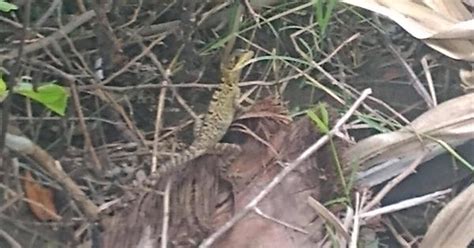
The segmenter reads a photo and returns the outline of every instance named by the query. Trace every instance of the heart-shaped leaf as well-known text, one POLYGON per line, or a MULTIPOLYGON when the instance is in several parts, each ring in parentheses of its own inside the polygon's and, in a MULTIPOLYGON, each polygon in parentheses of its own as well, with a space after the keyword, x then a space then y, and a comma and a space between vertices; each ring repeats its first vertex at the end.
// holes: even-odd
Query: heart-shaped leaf
POLYGON ((62 116, 64 115, 69 95, 67 91, 64 87, 58 85, 51 82, 40 86, 35 89, 31 83, 21 82, 15 87, 14 92, 30 98, 42 104, 54 112, 62 116))

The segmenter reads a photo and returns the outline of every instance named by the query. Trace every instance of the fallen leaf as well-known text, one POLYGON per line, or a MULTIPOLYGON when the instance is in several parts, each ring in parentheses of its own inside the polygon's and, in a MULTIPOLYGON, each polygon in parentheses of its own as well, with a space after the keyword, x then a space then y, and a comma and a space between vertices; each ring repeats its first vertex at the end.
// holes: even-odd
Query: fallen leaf
POLYGON ((52 220, 57 221, 62 218, 57 214, 57 211, 53 201, 54 196, 52 191, 48 188, 44 187, 37 182, 35 180, 32 176, 30 171, 27 171, 25 175, 24 184, 25 193, 28 200, 29 207, 35 216, 42 221, 47 221, 52 220))
POLYGON ((474 23, 471 12, 462 4, 461 0, 414 1, 414 0, 397 1, 381 0, 343 0, 342 2, 364 8, 377 13, 383 15, 397 23, 413 36, 425 42, 427 45, 441 53, 454 59, 470 61, 474 61, 474 42, 473 38, 474 32, 474 23))
POLYGON ((465 190, 453 199, 437 216, 429 228, 420 246, 421 248, 434 247, 468 247, 474 238, 474 233, 471 231, 474 230, 474 198, 472 197, 474 194, 474 185, 471 185, 465 190))

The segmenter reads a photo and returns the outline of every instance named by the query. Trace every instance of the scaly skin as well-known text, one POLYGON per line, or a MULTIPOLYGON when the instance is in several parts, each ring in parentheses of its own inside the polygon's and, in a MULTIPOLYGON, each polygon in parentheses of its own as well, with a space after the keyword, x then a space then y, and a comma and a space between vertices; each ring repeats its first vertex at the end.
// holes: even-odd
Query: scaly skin
POLYGON ((161 165, 153 176, 155 178, 159 178, 168 173, 181 169, 184 164, 206 153, 219 154, 225 153, 227 149, 237 150, 241 148, 238 145, 232 144, 219 143, 233 121, 236 110, 239 106, 240 89, 238 85, 242 68, 253 56, 253 51, 237 51, 230 56, 229 60, 221 65, 222 82, 218 90, 213 93, 212 99, 208 108, 208 113, 204 116, 203 124, 199 129, 195 135, 195 139, 191 145, 185 150, 181 152, 174 158, 161 165))

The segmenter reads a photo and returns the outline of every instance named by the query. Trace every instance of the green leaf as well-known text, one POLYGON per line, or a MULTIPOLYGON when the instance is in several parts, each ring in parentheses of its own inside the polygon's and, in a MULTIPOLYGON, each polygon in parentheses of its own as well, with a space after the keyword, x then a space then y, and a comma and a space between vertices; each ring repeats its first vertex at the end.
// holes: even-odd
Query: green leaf
POLYGON ((6 97, 8 94, 8 92, 7 87, 5 82, 1 76, 0 74, 0 102, 4 102, 3 101, 6 97))
POLYGON ((69 95, 67 91, 64 87, 57 85, 52 82, 42 85, 34 89, 32 83, 21 82, 15 87, 14 92, 30 98, 42 104, 54 112, 64 117, 65 110, 67 106, 67 102, 69 95))
POLYGON ((317 115, 315 111, 311 110, 309 110, 306 112, 308 116, 316 125, 321 132, 322 133, 324 134, 329 132, 329 128, 327 124, 317 115))
POLYGON ((375 120, 371 119, 373 118, 367 115, 358 115, 358 117, 362 122, 366 124, 371 128, 383 133, 390 132, 391 130, 385 127, 375 120))
POLYGON ((320 116, 324 124, 328 127, 329 127, 329 114, 327 108, 327 107, 324 103, 320 103, 318 107, 320 112, 320 116))
POLYGON ((336 0, 313 0, 313 3, 315 11, 317 22, 320 28, 320 33, 323 37, 326 33, 326 31, 329 24, 330 19, 332 15, 333 10, 335 6, 338 1, 336 0))
POLYGON ((1 76, 0 74, 0 94, 4 92, 5 92, 7 87, 6 88, 6 84, 5 82, 1 76))
POLYGON ((16 10, 19 8, 16 5, 2 1, 3 0, 0 0, 0 11, 4 12, 8 12, 12 10, 16 10))

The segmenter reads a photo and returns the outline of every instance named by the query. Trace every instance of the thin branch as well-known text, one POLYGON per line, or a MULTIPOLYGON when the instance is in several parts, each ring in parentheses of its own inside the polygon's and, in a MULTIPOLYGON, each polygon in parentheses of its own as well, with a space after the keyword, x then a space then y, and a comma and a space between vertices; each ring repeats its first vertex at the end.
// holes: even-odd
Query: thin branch
MULTIPOLYGON (((22 35, 20 45, 18 49, 14 49, 15 55, 10 58, 12 58, 16 56, 16 60, 13 66, 11 74, 7 82, 7 88, 11 90, 16 86, 20 71, 21 65, 21 60, 25 54, 25 41, 27 37, 28 28, 30 23, 31 7, 31 0, 27 0, 26 5, 24 12, 23 21, 22 35)), ((9 120, 9 117, 11 105, 11 94, 8 94, 6 99, 4 100, 2 108, 2 112, 0 118, 1 123, 0 136, 0 166, 1 164, 4 150, 5 146, 5 142, 9 120)), ((0 65, 3 65, 2 60, 0 57, 0 65)))
POLYGON ((93 168, 98 174, 103 168, 98 156, 94 148, 91 137, 88 131, 87 126, 84 119, 84 116, 81 105, 75 82, 75 80, 66 80, 68 83, 71 90, 71 95, 73 100, 73 104, 76 111, 77 116, 79 120, 79 125, 83 135, 84 139, 85 146, 91 156, 93 163, 93 168))
POLYGON ((420 205, 424 203, 436 200, 451 192, 453 190, 449 189, 439 191, 425 195, 420 197, 416 197, 411 199, 406 200, 377 209, 372 211, 366 212, 364 212, 360 214, 360 218, 368 219, 377 216, 384 214, 390 213, 409 208, 415 206, 420 205))
POLYGON ((165 32, 165 33, 161 35, 156 39, 152 42, 151 42, 149 46, 144 49, 141 53, 132 59, 124 66, 122 68, 115 72, 106 79, 99 84, 94 86, 94 87, 107 85, 109 83, 117 77, 122 74, 139 60, 146 55, 150 53, 151 49, 157 45, 164 39, 167 37, 168 33, 165 32))
MULTIPOLYGON (((153 146, 152 156, 152 160, 151 173, 155 173, 157 168, 158 149, 158 145, 159 135, 162 125, 162 120, 163 112, 165 104, 165 98, 167 89, 166 88, 162 88, 160 92, 157 107, 155 122, 155 128, 153 146)), ((166 80, 165 82, 162 83, 166 83, 166 80)))
POLYGON ((302 234, 309 235, 308 231, 305 230, 305 229, 295 226, 291 224, 278 219, 267 214, 257 207, 255 207, 254 210, 255 213, 263 218, 276 223, 277 224, 281 225, 291 230, 302 233, 302 234))
POLYGON ((410 164, 411 165, 400 174, 388 183, 384 187, 365 207, 364 205, 363 211, 366 212, 368 211, 381 201, 384 196, 404 179, 410 175, 415 172, 416 169, 420 164, 427 154, 427 153, 428 152, 424 151, 410 164))
POLYGON ((169 227, 170 211, 170 195, 172 183, 173 179, 171 178, 167 180, 167 181, 164 193, 163 202, 163 221, 162 225, 161 242, 161 248, 166 248, 168 243, 168 231, 169 227))
POLYGON ((361 208, 360 197, 360 196, 359 192, 356 192, 355 199, 355 211, 353 219, 353 229, 351 234, 351 238, 349 247, 352 248, 357 248, 357 241, 360 228, 360 216, 359 216, 361 208))
POLYGON ((437 106, 438 104, 436 93, 432 76, 427 60, 429 56, 425 55, 426 56, 423 56, 421 60, 421 64, 425 73, 426 79, 428 86, 429 91, 433 102, 434 106, 437 106))
MULTIPOLYGON (((34 43, 26 45, 24 48, 24 55, 31 53, 45 47, 49 46, 52 42, 57 41, 63 38, 67 34, 73 31, 80 26, 84 24, 90 20, 95 16, 95 13, 92 9, 78 16, 73 19, 61 29, 55 32, 51 35, 47 37, 41 39, 34 43)), ((12 58, 18 55, 18 50, 13 50, 2 58, 0 58, 0 65, 2 60, 12 58)))
POLYGON ((4 238, 3 239, 7 241, 7 243, 11 246, 9 247, 16 248, 22 248, 22 246, 12 237, 5 231, 1 229, 0 230, 0 236, 4 238))

